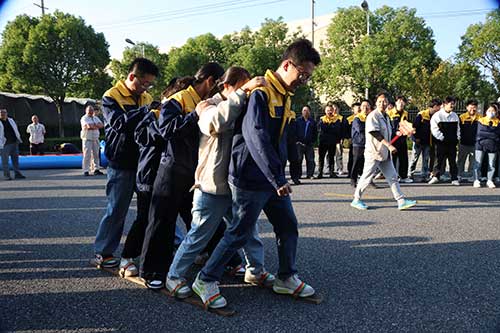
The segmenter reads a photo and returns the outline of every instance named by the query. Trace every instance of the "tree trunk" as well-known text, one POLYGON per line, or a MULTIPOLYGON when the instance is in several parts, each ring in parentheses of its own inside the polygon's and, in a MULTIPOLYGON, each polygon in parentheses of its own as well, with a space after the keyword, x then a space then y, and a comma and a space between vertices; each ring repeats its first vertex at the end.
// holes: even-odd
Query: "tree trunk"
POLYGON ((58 114, 58 118, 59 136, 61 138, 65 136, 64 131, 64 120, 63 109, 63 105, 64 97, 61 101, 61 99, 55 99, 54 102, 55 102, 58 114))

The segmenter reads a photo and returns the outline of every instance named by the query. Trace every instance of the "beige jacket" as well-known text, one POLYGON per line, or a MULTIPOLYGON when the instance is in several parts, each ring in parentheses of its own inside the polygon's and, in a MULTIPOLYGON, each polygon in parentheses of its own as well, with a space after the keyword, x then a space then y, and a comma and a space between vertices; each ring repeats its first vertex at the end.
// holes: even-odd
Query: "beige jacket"
POLYGON ((391 127, 389 121, 388 116, 384 114, 380 111, 376 109, 370 112, 366 118, 365 129, 365 135, 366 139, 365 150, 364 155, 365 159, 380 161, 383 161, 391 158, 389 150, 383 143, 377 140, 370 132, 375 131, 379 131, 386 141, 391 141, 391 127))
POLYGON ((225 102, 220 94, 215 95, 212 99, 207 100, 211 105, 201 113, 198 123, 201 132, 198 159, 198 164, 195 174, 195 183, 194 187, 199 189, 204 192, 216 195, 230 195, 230 190, 227 179, 230 159, 234 126, 236 120, 241 114, 246 97, 246 93, 243 90, 239 89, 229 95, 225 102))

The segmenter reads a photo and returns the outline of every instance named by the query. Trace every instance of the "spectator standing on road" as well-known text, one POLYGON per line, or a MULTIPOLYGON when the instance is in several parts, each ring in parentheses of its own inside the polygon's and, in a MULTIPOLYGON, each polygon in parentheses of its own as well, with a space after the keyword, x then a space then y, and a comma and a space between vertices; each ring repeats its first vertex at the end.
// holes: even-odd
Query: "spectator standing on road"
POLYGON ((84 176, 89 176, 91 172, 94 175, 102 175, 102 173, 99 169, 100 151, 99 139, 100 129, 104 127, 102 121, 95 115, 95 111, 93 105, 87 105, 85 111, 85 115, 81 117, 80 121, 81 125, 81 132, 80 136, 82 140, 82 149, 83 153, 82 162, 82 167, 84 176))
POLYGON ((339 109, 336 104, 328 103, 325 109, 325 115, 321 117, 318 124, 319 136, 319 172, 317 176, 318 179, 323 178, 323 173, 325 156, 328 155, 329 174, 330 178, 337 178, 334 165, 335 163, 336 149, 336 145, 340 143, 345 135, 346 122, 342 115, 339 114, 339 109))
POLYGON ((22 179, 27 178, 20 172, 19 165, 19 143, 22 143, 21 137, 17 126, 14 120, 8 116, 7 108, 0 108, 0 151, 2 162, 2 166, 5 180, 12 180, 9 167, 9 156, 11 160, 14 172, 14 179, 22 179))
POLYGON ((361 104, 361 111, 355 115, 353 122, 352 121, 351 137, 353 153, 353 158, 352 167, 350 173, 351 182, 351 186, 356 187, 357 183, 358 177, 362 175, 363 168, 364 164, 364 155, 366 142, 365 129, 366 119, 367 115, 371 112, 371 106, 369 100, 363 100, 361 104))
POLYGON ((477 112, 478 104, 477 100, 468 100, 466 103, 466 112, 460 115, 460 142, 458 152, 457 164, 458 172, 458 179, 460 180, 465 177, 464 170, 465 172, 465 164, 468 159, 468 173, 472 174, 475 158, 474 159, 478 122, 480 116, 477 112))
POLYGON ((148 59, 142 58, 136 58, 129 67, 128 74, 125 81, 121 80, 104 94, 102 104, 105 123, 105 135, 106 141, 105 152, 108 162, 106 192, 108 202, 106 212, 99 225, 94 245, 95 255, 95 263, 104 267, 115 267, 119 265, 119 259, 113 256, 122 236, 125 219, 136 187, 136 172, 138 163, 139 149, 134 139, 134 132, 137 125, 150 111, 149 105, 152 101, 152 97, 146 92, 152 85, 159 73, 158 67, 148 59))
POLYGON ((430 171, 431 169, 429 163, 431 155, 431 137, 432 139, 430 124, 431 117, 441 108, 442 103, 440 99, 436 98, 429 103, 429 108, 418 113, 413 123, 413 127, 415 128, 415 133, 413 137, 413 141, 412 158, 410 168, 410 176, 413 180, 416 169, 416 165, 421 154, 422 156, 422 160, 421 175, 423 180, 429 181, 430 171))
POLYGON ((29 136, 30 148, 30 155, 43 155, 43 150, 44 138, 46 131, 44 125, 40 123, 37 115, 33 115, 31 119, 32 119, 32 123, 28 126, 26 132, 31 135, 29 136))
POLYGON ((298 154, 299 178, 302 176, 302 162, 305 155, 306 165, 306 178, 311 179, 313 178, 316 164, 315 163, 315 158, 314 145, 317 139, 318 134, 316 121, 311 116, 311 109, 309 105, 305 105, 302 109, 302 116, 296 120, 297 128, 297 143, 296 143, 298 154))
POLYGON ((351 205, 354 209, 365 210, 369 208, 361 199, 362 194, 370 184, 378 169, 381 171, 389 185, 394 197, 398 204, 398 210, 404 210, 416 205, 416 201, 406 199, 404 195, 401 191, 396 170, 391 159, 391 155, 396 153, 396 148, 390 143, 392 132, 389 118, 386 114, 386 110, 388 103, 387 97, 385 93, 379 93, 376 99, 376 109, 370 112, 366 118, 365 131, 366 142, 364 155, 365 160, 362 174, 358 182, 351 205))
MULTIPOLYGON (((398 170, 398 174, 400 178, 400 182, 405 183, 411 183, 414 181, 410 178, 408 178, 408 157, 407 136, 401 135, 393 144, 397 151, 392 157, 395 168, 398 170)), ((387 112, 390 120, 392 129, 392 133, 396 133, 398 131, 400 121, 408 121, 408 112, 404 110, 406 105, 407 101, 405 96, 397 96, 395 103, 396 107, 387 112)))
POLYGON ((348 145, 348 153, 347 174, 348 178, 352 177, 351 176, 351 173, 353 161, 353 150, 351 134, 352 134, 352 124, 356 115, 360 112, 360 109, 361 103, 357 102, 352 104, 352 114, 348 117, 346 119, 346 132, 345 139, 347 139, 349 144, 348 145))
POLYGON ((481 117, 478 121, 477 137, 475 149, 474 180, 473 186, 477 188, 481 187, 480 180, 479 180, 481 165, 486 154, 488 155, 487 186, 489 188, 495 188, 496 186, 493 180, 497 156, 497 152, 500 146, 500 121, 498 117, 498 108, 496 104, 490 104, 486 111, 485 116, 481 117))
POLYGON ((455 97, 447 96, 445 100, 442 108, 431 117, 431 132, 433 136, 432 140, 436 143, 437 164, 434 169, 432 179, 427 183, 432 184, 438 183, 441 175, 445 171, 446 161, 448 161, 450 168, 451 180, 451 184, 457 186, 461 185, 458 179, 458 171, 456 161, 457 149, 457 145, 460 139, 461 132, 460 134, 459 118, 454 111, 456 101, 455 97))

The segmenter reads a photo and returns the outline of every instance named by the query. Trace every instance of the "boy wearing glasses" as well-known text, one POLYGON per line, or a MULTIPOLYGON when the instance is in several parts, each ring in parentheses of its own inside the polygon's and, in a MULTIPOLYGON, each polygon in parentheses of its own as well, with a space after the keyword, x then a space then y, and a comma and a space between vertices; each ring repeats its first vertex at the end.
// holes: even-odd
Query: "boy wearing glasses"
POLYGON ((207 306, 213 308, 225 307, 227 303, 224 297, 220 294, 217 281, 221 279, 225 265, 238 249, 245 245, 252 234, 262 209, 276 232, 279 261, 278 276, 274 283, 273 290, 278 293, 289 294, 300 297, 307 297, 314 294, 315 290, 297 277, 296 254, 298 237, 297 222, 290 199, 291 188, 286 179, 284 170, 287 158, 287 133, 292 114, 290 108, 292 95, 296 88, 308 81, 314 69, 320 62, 320 56, 308 40, 300 39, 288 47, 283 56, 279 68, 275 71, 268 70, 265 75, 267 86, 255 89, 250 95, 246 112, 239 117, 235 125, 228 181, 231 189, 234 216, 223 237, 193 284, 193 289, 207 306))
POLYGON ((149 112, 148 105, 152 102, 152 98, 146 91, 153 83, 159 73, 157 66, 149 60, 144 58, 136 58, 129 67, 129 73, 126 80, 121 80, 104 94, 102 101, 102 105, 105 124, 105 154, 108 160, 106 192, 108 202, 106 212, 99 225, 94 245, 95 249, 95 264, 104 267, 115 267, 119 265, 119 259, 113 256, 113 252, 117 249, 122 235, 124 223, 135 188, 135 183, 139 152, 138 146, 134 140, 134 132, 137 125, 149 112))

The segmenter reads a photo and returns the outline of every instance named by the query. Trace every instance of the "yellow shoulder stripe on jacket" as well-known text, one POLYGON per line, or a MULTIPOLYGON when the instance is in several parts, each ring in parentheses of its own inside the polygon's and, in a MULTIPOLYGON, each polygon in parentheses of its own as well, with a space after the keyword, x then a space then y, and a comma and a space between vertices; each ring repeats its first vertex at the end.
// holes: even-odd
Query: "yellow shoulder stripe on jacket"
POLYGON ((478 122, 485 126, 490 126, 490 122, 491 122, 491 126, 496 127, 498 127, 500 120, 497 118, 490 118, 486 116, 482 116, 484 117, 479 118, 478 122))

